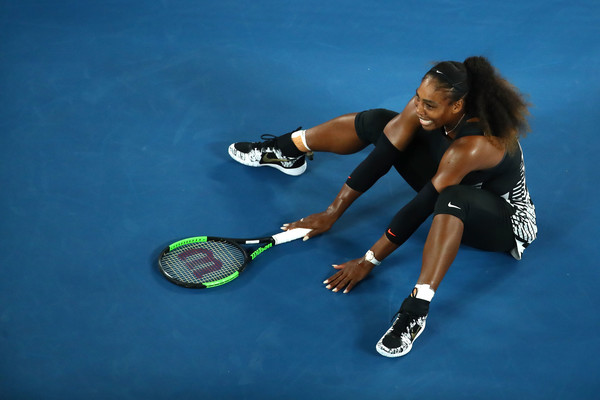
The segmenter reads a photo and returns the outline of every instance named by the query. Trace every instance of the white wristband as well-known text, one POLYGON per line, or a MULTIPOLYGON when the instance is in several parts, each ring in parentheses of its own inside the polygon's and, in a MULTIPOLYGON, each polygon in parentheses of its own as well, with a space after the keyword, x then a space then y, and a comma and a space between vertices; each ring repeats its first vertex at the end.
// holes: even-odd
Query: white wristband
POLYGON ((381 264, 381 261, 380 261, 376 259, 372 250, 368 250, 364 256, 365 260, 377 266, 381 264))

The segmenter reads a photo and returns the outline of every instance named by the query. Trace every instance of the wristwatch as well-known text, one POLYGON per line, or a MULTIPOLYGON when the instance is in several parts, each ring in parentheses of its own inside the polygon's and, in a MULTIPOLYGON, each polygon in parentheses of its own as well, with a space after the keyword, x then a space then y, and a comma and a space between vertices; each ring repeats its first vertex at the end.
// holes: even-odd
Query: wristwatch
POLYGON ((377 260, 374 255, 374 253, 372 250, 368 250, 365 255, 365 260, 377 266, 381 264, 381 261, 377 260))

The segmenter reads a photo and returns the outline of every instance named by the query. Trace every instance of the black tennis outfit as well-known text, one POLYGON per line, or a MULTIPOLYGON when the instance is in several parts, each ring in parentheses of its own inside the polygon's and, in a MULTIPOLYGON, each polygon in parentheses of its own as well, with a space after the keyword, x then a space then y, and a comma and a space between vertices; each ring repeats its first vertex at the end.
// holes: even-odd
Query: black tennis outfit
MULTIPOLYGON (((420 127, 413 140, 404 151, 396 150, 383 133, 384 126, 399 113, 389 110, 375 109, 358 113, 355 120, 356 133, 363 142, 375 144, 375 148, 350 176, 346 183, 352 188, 360 192, 368 190, 376 180, 394 166, 412 188, 417 191, 417 195, 397 213, 386 234, 393 243, 401 244, 432 214, 449 214, 460 218, 464 223, 463 243, 483 250, 508 252, 519 260, 525 248, 536 238, 537 232, 535 208, 531 200, 525 179, 525 170, 521 147, 506 153, 500 163, 489 169, 469 173, 459 185, 450 186, 438 194, 431 181, 445 152, 453 141, 442 129, 426 131, 420 127)), ((466 119, 455 130, 455 140, 461 137, 484 134, 476 122, 466 119)))

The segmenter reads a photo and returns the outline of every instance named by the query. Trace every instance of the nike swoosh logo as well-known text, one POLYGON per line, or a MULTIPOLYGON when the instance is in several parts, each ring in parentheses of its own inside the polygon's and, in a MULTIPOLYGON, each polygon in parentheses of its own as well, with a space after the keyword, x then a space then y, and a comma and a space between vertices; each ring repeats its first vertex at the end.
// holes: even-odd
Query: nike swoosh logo
POLYGON ((272 158, 270 157, 266 154, 264 154, 261 161, 265 163, 280 162, 282 162, 291 161, 288 159, 272 158))
POLYGON ((391 235, 395 237, 398 237, 390 230, 392 229, 388 229, 388 231, 387 232, 391 235))
POLYGON ((460 210, 461 208, 455 205, 453 205, 450 201, 448 204, 448 207, 458 209, 460 210))

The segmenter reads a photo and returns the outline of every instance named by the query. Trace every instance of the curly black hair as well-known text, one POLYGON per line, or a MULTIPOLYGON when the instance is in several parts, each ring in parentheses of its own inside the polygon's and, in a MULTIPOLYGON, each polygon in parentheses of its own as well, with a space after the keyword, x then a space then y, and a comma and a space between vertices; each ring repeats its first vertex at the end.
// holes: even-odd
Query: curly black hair
POLYGON ((468 57, 463 63, 451 61, 445 61, 437 64, 424 76, 436 79, 439 88, 447 89, 451 101, 457 101, 464 97, 466 110, 469 116, 479 118, 480 125, 485 135, 498 137, 505 143, 509 149, 516 147, 518 138, 529 132, 529 125, 527 119, 529 115, 529 104, 522 93, 513 85, 504 78, 498 72, 485 57, 480 56, 468 57))

